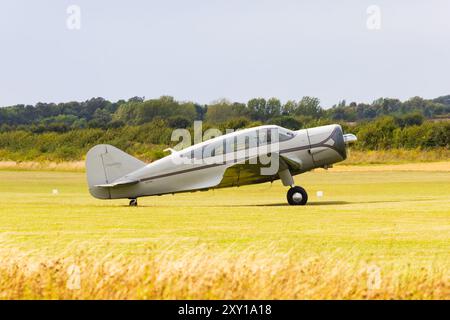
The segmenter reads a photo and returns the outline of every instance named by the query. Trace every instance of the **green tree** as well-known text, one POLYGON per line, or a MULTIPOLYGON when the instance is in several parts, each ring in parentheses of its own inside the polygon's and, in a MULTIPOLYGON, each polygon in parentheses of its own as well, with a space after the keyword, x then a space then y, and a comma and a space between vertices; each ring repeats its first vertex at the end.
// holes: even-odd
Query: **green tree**
POLYGON ((256 120, 264 120, 266 111, 266 100, 263 98, 255 98, 248 101, 247 106, 251 119, 256 120))
POLYGON ((275 98, 270 98, 267 102, 266 104, 264 118, 267 119, 281 115, 281 103, 279 99, 275 98))
POLYGON ((320 100, 317 98, 313 97, 305 96, 298 102, 297 107, 294 114, 306 116, 311 116, 315 118, 317 118, 321 116, 322 110, 320 106, 320 100))

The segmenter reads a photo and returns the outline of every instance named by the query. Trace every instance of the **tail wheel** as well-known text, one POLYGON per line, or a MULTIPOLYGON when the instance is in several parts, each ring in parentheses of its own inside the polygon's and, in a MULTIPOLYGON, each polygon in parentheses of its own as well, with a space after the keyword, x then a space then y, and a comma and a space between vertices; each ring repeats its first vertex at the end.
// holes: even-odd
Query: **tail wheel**
POLYGON ((131 199, 129 203, 129 206, 137 206, 138 205, 137 200, 138 199, 131 199))
POLYGON ((295 187, 290 188, 287 193, 287 200, 290 205, 304 205, 307 203, 308 197, 307 193, 304 188, 297 186, 293 186, 295 187))

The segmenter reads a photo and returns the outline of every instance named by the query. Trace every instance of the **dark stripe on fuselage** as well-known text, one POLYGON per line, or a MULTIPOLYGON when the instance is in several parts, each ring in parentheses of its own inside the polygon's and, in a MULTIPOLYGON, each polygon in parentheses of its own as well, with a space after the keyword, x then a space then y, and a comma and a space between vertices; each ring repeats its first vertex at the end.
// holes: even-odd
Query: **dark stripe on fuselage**
POLYGON ((156 179, 174 175, 186 173, 193 171, 205 169, 222 165, 226 165, 228 163, 218 163, 220 164, 213 163, 215 164, 211 164, 199 167, 192 168, 178 171, 169 173, 140 179, 140 182, 156 179))

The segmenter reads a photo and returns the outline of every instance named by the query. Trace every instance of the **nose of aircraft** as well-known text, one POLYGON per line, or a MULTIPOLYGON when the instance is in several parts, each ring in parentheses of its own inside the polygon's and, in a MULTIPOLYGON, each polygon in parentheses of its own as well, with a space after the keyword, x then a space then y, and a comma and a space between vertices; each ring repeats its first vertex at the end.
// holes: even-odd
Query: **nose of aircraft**
POLYGON ((347 156, 346 149, 348 145, 357 141, 357 137, 353 134, 349 133, 350 134, 343 134, 343 131, 341 126, 336 124, 332 130, 331 136, 333 141, 335 142, 335 146, 336 150, 343 158, 345 160, 347 156))
POLYGON ((307 130, 309 138, 311 150, 312 150, 314 159, 316 162, 323 162, 321 161, 317 161, 320 158, 324 158, 323 161, 333 160, 334 161, 341 161, 347 158, 346 149, 346 144, 344 140, 343 132, 341 126, 337 124, 332 124, 334 125, 330 125, 312 128, 307 130), (342 159, 329 159, 325 160, 325 157, 329 158, 333 158, 332 153, 328 155, 328 152, 325 152, 325 154, 314 156, 314 150, 318 150, 316 152, 322 153, 328 148, 333 150, 339 154, 342 159), (326 149, 323 149, 324 146, 326 149))

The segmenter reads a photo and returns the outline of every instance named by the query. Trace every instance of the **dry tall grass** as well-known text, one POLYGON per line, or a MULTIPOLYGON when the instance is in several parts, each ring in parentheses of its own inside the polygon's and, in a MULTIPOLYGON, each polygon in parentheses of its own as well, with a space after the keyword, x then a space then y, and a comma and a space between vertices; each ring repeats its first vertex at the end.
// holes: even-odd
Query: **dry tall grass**
POLYGON ((34 170, 38 171, 42 170, 51 171, 60 171, 81 172, 85 171, 85 161, 75 161, 55 162, 45 161, 41 162, 35 161, 25 161, 21 162, 11 161, 0 161, 0 170, 34 170))
POLYGON ((425 268, 415 268, 409 265, 396 265, 386 264, 378 265, 374 262, 355 259, 354 253, 304 257, 296 256, 291 253, 280 253, 274 248, 264 252, 258 252, 251 249, 238 253, 231 250, 216 253, 204 247, 174 257, 170 249, 158 253, 150 251, 145 255, 139 257, 102 255, 94 250, 84 250, 54 258, 35 257, 37 255, 26 255, 14 249, 0 249, 0 299, 7 299, 450 299, 448 270, 442 265, 431 265, 425 268))
POLYGON ((420 172, 450 172, 450 160, 445 162, 431 162, 425 163, 421 162, 411 163, 387 164, 367 165, 369 166, 359 165, 338 165, 331 170, 334 172, 388 172, 397 171, 420 172))
POLYGON ((363 151, 359 150, 355 150, 351 148, 348 152, 348 158, 339 165, 351 165, 384 164, 395 164, 410 163, 429 162, 448 161, 450 158, 450 148, 434 148, 429 150, 413 149, 399 149, 377 150, 367 150, 363 151))

